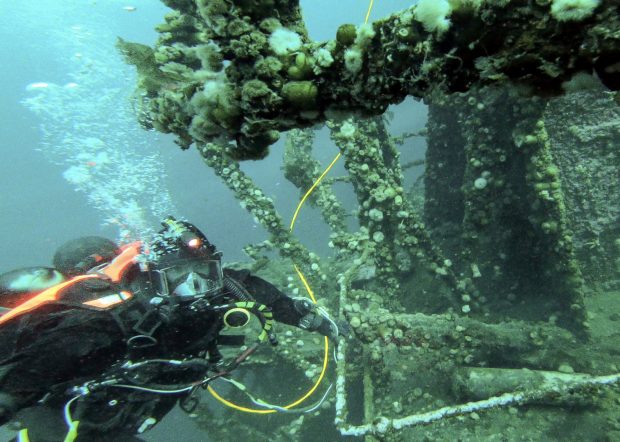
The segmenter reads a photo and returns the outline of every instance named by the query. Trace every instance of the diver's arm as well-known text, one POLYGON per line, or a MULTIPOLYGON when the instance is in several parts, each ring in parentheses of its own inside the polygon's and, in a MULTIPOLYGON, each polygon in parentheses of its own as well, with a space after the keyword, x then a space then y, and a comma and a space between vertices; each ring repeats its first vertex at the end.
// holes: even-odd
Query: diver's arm
POLYGON ((4 325, 12 329, 5 329, 1 335, 2 344, 6 343, 7 357, 0 360, 0 392, 6 399, 4 414, 9 415, 35 403, 53 390, 55 386, 100 373, 120 355, 122 336, 113 318, 109 315, 86 310, 52 311, 56 306, 49 306, 49 310, 44 308, 37 312, 20 318, 21 323, 19 327, 10 324, 4 325))
POLYGON ((224 275, 228 278, 232 278, 243 286, 254 300, 259 303, 265 305, 271 309, 275 320, 289 325, 298 326, 300 320, 304 314, 296 309, 294 305, 295 301, 279 290, 276 286, 261 278, 251 274, 248 270, 240 270, 224 269, 224 275))
POLYGON ((44 343, 38 346, 38 340, 34 335, 38 333, 44 334, 40 328, 39 321, 31 321, 29 315, 24 315, 3 325, 0 331, 0 346, 3 350, 3 354, 0 358, 0 425, 12 419, 13 415, 21 409, 30 406, 45 395, 47 386, 42 378, 47 373, 54 370, 53 361, 46 358, 48 346, 44 343))
POLYGON ((14 416, 19 410, 33 405, 46 394, 45 386, 40 381, 35 370, 45 372, 48 367, 44 366, 37 367, 31 364, 32 361, 25 359, 22 361, 16 361, 0 364, 0 426, 12 420, 14 416))
POLYGON ((337 323, 330 318, 325 311, 318 309, 308 298, 290 298, 271 283, 246 271, 232 271, 227 269, 225 274, 236 279, 243 284, 256 301, 267 306, 272 310, 274 319, 279 322, 294 326, 310 331, 315 331, 337 342, 337 336, 348 335, 348 326, 344 323, 337 323))

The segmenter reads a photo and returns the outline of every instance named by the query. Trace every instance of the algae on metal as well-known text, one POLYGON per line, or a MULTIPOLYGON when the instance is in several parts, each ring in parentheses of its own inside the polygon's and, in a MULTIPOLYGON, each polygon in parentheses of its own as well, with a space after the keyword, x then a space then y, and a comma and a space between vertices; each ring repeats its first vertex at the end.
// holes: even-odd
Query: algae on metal
POLYGON ((620 75, 615 67, 619 53, 620 25, 617 0, 604 0, 592 13, 580 20, 560 21, 552 13, 549 1, 496 1, 476 2, 478 7, 467 7, 467 2, 452 2, 464 7, 454 7, 450 16, 451 25, 444 33, 431 32, 417 19, 415 6, 368 25, 342 27, 334 40, 316 43, 308 38, 297 1, 274 0, 264 1, 167 1, 174 10, 158 28, 160 37, 153 51, 160 70, 183 77, 147 95, 149 110, 156 130, 176 134, 182 147, 222 139, 235 143, 234 155, 240 159, 261 158, 284 130, 310 126, 326 120, 335 111, 355 112, 365 115, 383 114, 388 105, 402 101, 406 96, 425 97, 434 91, 463 92, 475 85, 507 83, 519 84, 533 94, 547 96, 562 93, 561 84, 579 73, 595 71, 607 86, 616 89, 620 86, 620 75), (296 44, 288 46, 275 37, 283 29, 296 44))

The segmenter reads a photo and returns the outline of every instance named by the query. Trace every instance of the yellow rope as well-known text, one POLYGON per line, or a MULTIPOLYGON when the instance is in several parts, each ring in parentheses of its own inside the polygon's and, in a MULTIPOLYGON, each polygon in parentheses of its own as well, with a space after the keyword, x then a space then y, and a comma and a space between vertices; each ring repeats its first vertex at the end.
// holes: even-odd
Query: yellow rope
MULTIPOLYGON (((319 377, 311 389, 310 389, 302 396, 293 402, 280 408, 290 409, 298 405, 304 401, 310 396, 312 395, 322 380, 325 374, 329 357, 329 349, 328 338, 324 337, 325 342, 323 366, 319 377)), ((257 414, 268 414, 278 412, 274 409, 258 409, 241 406, 230 401, 220 396, 209 384, 208 389, 212 396, 222 403, 230 407, 240 411, 257 414)))
MULTIPOLYGON (((333 166, 339 159, 342 153, 338 153, 329 165, 325 170, 303 196, 296 209, 293 216, 289 227, 289 231, 293 232, 292 231, 300 210, 306 200, 309 196, 314 190, 333 166)), ((374 0, 370 0, 364 23, 367 24, 374 4, 374 0)))
POLYGON ((336 157, 332 161, 328 167, 325 170, 313 184, 304 195, 300 201, 295 211, 293 216, 289 227, 289 231, 292 232, 294 227, 295 222, 297 218, 301 208, 309 196, 314 190, 333 166, 337 162, 341 155, 339 152, 336 157))
POLYGON ((368 22, 371 12, 373 6, 374 0, 370 0, 369 6, 367 12, 365 19, 365 25, 368 22))
MULTIPOLYGON (((324 337, 324 353, 322 369, 317 380, 311 388, 303 395, 296 400, 280 408, 290 409, 300 404, 313 394, 323 380, 327 369, 329 357, 329 342, 327 337, 324 337)), ((302 207, 309 196, 321 182, 325 176, 332 168, 342 155, 338 153, 329 165, 312 185, 304 195, 300 201, 294 213, 288 230, 292 233, 297 218, 302 207)), ((237 410, 250 413, 263 414, 275 413, 278 410, 272 409, 258 409, 241 406, 234 403, 222 397, 209 385, 208 390, 214 398, 226 405, 237 410)), ((296 271, 311 299, 315 305, 317 301, 311 288, 300 269, 294 265, 296 271)), ((368 23, 372 8, 375 0, 370 0, 364 23, 368 23)))

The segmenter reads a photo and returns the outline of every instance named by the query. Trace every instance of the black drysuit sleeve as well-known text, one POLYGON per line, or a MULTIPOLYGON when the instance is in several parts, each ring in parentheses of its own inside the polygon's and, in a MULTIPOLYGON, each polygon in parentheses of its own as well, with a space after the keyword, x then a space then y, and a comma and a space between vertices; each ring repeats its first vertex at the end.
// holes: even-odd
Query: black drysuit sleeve
POLYGON ((224 269, 224 275, 234 279, 243 285, 252 297, 258 302, 271 308, 276 321, 290 325, 298 326, 299 322, 303 315, 297 311, 294 305, 294 300, 282 292, 272 284, 265 280, 257 276, 253 275, 247 270, 240 270, 224 269))

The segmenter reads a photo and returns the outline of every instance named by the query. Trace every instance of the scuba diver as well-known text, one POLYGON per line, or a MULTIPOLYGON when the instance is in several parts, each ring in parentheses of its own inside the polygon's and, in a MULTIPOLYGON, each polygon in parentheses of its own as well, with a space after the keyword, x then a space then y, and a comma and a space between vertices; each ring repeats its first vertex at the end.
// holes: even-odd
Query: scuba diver
POLYGON ((228 376, 259 344, 250 345, 230 362, 224 360, 218 348, 222 345, 241 345, 240 337, 220 334, 223 329, 244 326, 254 315, 261 323, 259 340, 277 344, 273 328, 273 320, 319 333, 335 341, 346 332, 346 324, 334 321, 308 299, 288 297, 270 283, 244 270, 224 269, 221 263, 221 253, 195 225, 169 217, 162 222, 163 228, 150 250, 139 242, 118 247, 114 242, 100 237, 86 237, 70 241, 59 248, 53 259, 54 268, 30 268, 12 271, 0 276, 0 425, 18 420, 21 428, 16 441, 141 441, 137 436, 155 425, 178 403, 183 410, 191 412, 197 404, 197 392, 216 378, 228 376))

